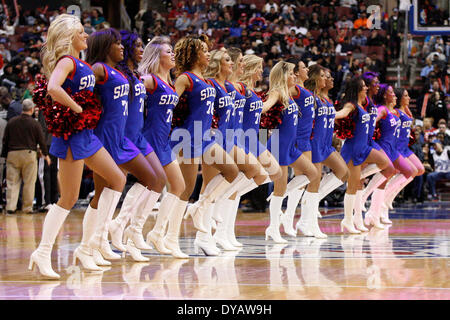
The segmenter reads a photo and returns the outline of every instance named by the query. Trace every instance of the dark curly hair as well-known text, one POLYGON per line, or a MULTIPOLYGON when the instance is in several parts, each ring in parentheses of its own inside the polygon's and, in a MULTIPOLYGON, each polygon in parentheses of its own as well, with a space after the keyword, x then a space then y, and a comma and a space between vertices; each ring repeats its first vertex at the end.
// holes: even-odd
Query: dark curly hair
POLYGON ((136 46, 136 41, 141 38, 136 32, 132 32, 127 30, 121 30, 120 32, 121 38, 121 42, 124 48, 124 59, 120 62, 119 62, 117 66, 120 71, 126 76, 128 81, 130 85, 129 98, 131 102, 134 97, 133 76, 138 76, 136 72, 138 65, 134 55, 134 51, 136 46), (129 69, 128 62, 130 59, 133 64, 133 70, 129 69))
POLYGON ((198 36, 189 35, 179 40, 176 44, 174 49, 176 66, 176 76, 178 76, 184 72, 190 70, 194 67, 198 60, 198 53, 202 48, 204 42, 209 46, 208 37, 203 34, 198 36))

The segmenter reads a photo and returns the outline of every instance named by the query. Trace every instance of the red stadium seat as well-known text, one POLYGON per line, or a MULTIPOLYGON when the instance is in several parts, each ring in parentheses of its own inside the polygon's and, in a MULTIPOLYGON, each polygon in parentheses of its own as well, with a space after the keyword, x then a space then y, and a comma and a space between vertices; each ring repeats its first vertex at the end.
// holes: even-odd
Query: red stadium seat
POLYGON ((347 7, 335 7, 335 11, 337 16, 339 19, 343 16, 345 15, 346 17, 351 19, 352 16, 351 9, 347 7))

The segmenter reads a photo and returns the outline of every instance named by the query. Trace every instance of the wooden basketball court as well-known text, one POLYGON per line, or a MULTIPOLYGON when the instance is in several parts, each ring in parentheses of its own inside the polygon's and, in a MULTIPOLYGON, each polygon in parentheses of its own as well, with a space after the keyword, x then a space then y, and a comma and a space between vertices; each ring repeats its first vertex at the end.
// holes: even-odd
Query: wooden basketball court
MULTIPOLYGON (((322 210, 323 218, 320 222, 321 229, 328 235, 328 239, 320 240, 299 235, 295 238, 283 235, 289 242, 286 246, 264 240, 264 231, 268 224, 268 214, 254 213, 238 214, 236 233, 239 239, 246 246, 238 252, 223 252, 219 257, 208 257, 194 251, 193 242, 195 235, 191 220, 183 222, 180 242, 182 250, 190 255, 190 259, 181 260, 159 254, 155 251, 143 252, 151 261, 144 263, 136 263, 128 256, 99 273, 85 272, 78 266, 72 266, 72 253, 81 241, 83 209, 74 209, 66 221, 53 249, 52 264, 55 271, 62 276, 58 281, 43 279, 37 271, 28 271, 29 256, 39 243, 45 213, 33 214, 0 215, 0 300, 65 300, 80 299, 85 300, 195 299, 302 300, 346 299, 383 300, 407 299, 446 300, 450 298, 450 276, 449 272, 450 238, 449 201, 398 209, 391 216, 394 225, 384 230, 373 229, 369 232, 359 235, 341 234, 339 224, 343 216, 342 209, 322 210)), ((144 235, 153 225, 155 220, 149 219, 144 227, 144 235)))

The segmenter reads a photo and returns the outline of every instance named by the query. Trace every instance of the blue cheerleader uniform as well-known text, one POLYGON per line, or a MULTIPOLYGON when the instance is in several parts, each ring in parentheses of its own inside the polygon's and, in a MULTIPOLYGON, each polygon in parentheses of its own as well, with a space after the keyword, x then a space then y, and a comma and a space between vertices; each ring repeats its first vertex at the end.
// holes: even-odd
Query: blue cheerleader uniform
POLYGON ((314 126, 312 132, 311 148, 312 154, 312 163, 318 163, 322 162, 328 158, 332 153, 336 151, 332 144, 332 140, 334 127, 335 113, 335 109, 332 103, 327 101, 323 101, 318 97, 316 97, 315 100, 317 106, 315 110, 314 126))
POLYGON ((398 109, 397 109, 401 123, 401 124, 398 130, 399 130, 397 142, 397 149, 402 156, 405 157, 409 157, 409 156, 414 153, 408 147, 411 128, 412 123, 413 119, 408 116, 407 114, 402 111, 398 109))
POLYGON ((243 134, 239 136, 239 144, 244 146, 246 154, 252 153, 255 157, 259 157, 261 154, 267 150, 266 146, 262 144, 259 140, 259 129, 260 125, 261 113, 263 106, 263 102, 253 90, 247 88, 242 84, 245 90, 246 94, 246 102, 244 106, 243 120, 242 124, 243 134))
POLYGON ((269 150, 275 157, 281 166, 288 166, 295 162, 302 154, 302 151, 296 146, 298 117, 298 106, 294 100, 290 99, 288 108, 283 109, 281 116, 282 121, 277 130, 273 130, 267 145, 269 150))
POLYGON ((395 115, 389 111, 387 107, 383 106, 378 106, 378 111, 385 107, 387 115, 379 120, 380 124, 381 137, 376 141, 384 151, 392 163, 398 158, 400 154, 397 150, 397 136, 399 133, 398 128, 400 125, 400 119, 395 115))
POLYGON ((313 125, 314 117, 314 97, 312 93, 308 90, 298 85, 296 85, 298 91, 298 95, 293 98, 298 106, 299 110, 297 130, 297 146, 302 152, 311 151, 311 134, 313 125))
POLYGON ((173 153, 169 143, 169 138, 171 127, 174 107, 178 104, 179 98, 174 88, 169 84, 168 84, 157 76, 152 74, 153 80, 154 78, 155 88, 151 91, 147 90, 147 106, 148 114, 144 122, 143 133, 144 136, 153 148, 162 166, 165 166, 176 160, 176 155, 173 153))
POLYGON ((128 112, 128 117, 126 122, 125 131, 125 136, 131 140, 134 144, 141 152, 145 157, 153 151, 153 149, 142 134, 142 130, 144 123, 144 118, 143 114, 146 96, 146 89, 142 81, 135 76, 133 76, 134 95, 133 99, 129 101, 128 112))
POLYGON ((353 165, 357 166, 365 162, 371 151, 372 147, 367 144, 367 138, 370 124, 371 120, 370 114, 361 107, 359 105, 355 105, 357 112, 354 113, 353 118, 355 125, 353 132, 353 137, 345 139, 344 143, 341 150, 341 155, 347 164, 351 160, 353 161, 353 165))
POLYGON ((378 110, 377 108, 369 97, 366 97, 366 104, 363 108, 369 113, 370 117, 369 129, 368 134, 368 145, 377 150, 381 150, 381 148, 378 144, 373 138, 374 133, 376 126, 376 121, 378 114, 378 110))
POLYGON ((201 157, 215 143, 211 135, 211 127, 214 110, 214 103, 216 95, 216 91, 214 87, 203 79, 190 72, 183 72, 190 80, 191 86, 182 94, 186 94, 188 106, 190 112, 183 124, 178 128, 174 128, 171 135, 170 144, 176 154, 181 147, 183 150, 183 158, 189 159, 201 157), (189 133, 189 137, 184 136, 189 133), (185 129, 181 131, 178 129, 185 129))
POLYGON ((105 71, 105 80, 96 84, 103 107, 103 111, 98 124, 94 132, 103 144, 105 148, 111 155, 115 162, 119 165, 130 161, 139 155, 140 151, 125 135, 125 127, 128 115, 128 104, 129 84, 127 78, 118 70, 104 63, 101 63, 105 71))
MULTIPOLYGON (((62 137, 52 137, 52 141, 49 152, 57 158, 66 159, 68 149, 70 148, 74 160, 78 160, 87 158, 95 154, 100 149, 103 147, 102 143, 94 133, 92 129, 85 129, 81 131, 73 134, 66 140, 62 137)), ((66 90, 70 89, 72 94, 85 90, 93 91, 95 86, 95 77, 91 66, 87 63, 72 56, 64 56, 71 59, 74 65, 74 69, 70 75, 66 79, 62 85, 62 89, 66 90)))
POLYGON ((214 141, 220 145, 228 154, 234 146, 234 131, 232 127, 230 131, 230 124, 235 120, 232 116, 234 107, 232 98, 229 94, 226 88, 221 85, 214 79, 209 79, 213 85, 216 90, 216 95, 214 105, 214 113, 218 118, 218 126, 217 130, 214 130, 214 141))
POLYGON ((231 119, 229 122, 229 129, 234 130, 234 139, 233 143, 242 149, 246 148, 238 142, 240 141, 239 136, 242 132, 243 124, 244 108, 246 101, 245 96, 240 93, 234 86, 234 85, 227 81, 226 84, 226 88, 233 101, 233 111, 231 119))

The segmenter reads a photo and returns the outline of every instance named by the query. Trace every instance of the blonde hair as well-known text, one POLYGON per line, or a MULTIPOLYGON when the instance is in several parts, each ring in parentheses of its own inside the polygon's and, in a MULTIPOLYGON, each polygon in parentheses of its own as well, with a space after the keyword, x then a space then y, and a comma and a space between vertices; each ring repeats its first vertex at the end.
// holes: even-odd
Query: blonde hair
POLYGON ((213 50, 211 53, 210 61, 208 66, 204 72, 203 74, 205 78, 215 78, 220 74, 221 70, 221 62, 227 52, 226 49, 222 48, 221 49, 213 50))
POLYGON ((227 49, 227 51, 233 62, 234 63, 233 68, 233 73, 235 73, 237 69, 238 65, 238 61, 237 61, 240 55, 242 55, 242 50, 239 48, 235 47, 231 47, 227 49))
POLYGON ((147 45, 144 50, 143 57, 142 61, 138 64, 138 73, 142 75, 147 75, 151 73, 155 74, 159 72, 160 60, 160 56, 164 44, 171 45, 169 37, 157 36, 150 41, 147 45))
POLYGON ((240 76, 239 80, 247 86, 251 85, 252 77, 256 71, 261 65, 263 61, 263 59, 262 58, 252 54, 248 54, 243 57, 244 71, 242 75, 240 76))
POLYGON ((295 66, 294 64, 283 61, 280 61, 273 67, 270 73, 269 78, 269 88, 268 95, 273 91, 279 92, 279 100, 283 105, 286 109, 289 105, 290 95, 288 85, 288 77, 290 72, 294 70, 295 66))
POLYGON ((70 55, 72 52, 72 41, 74 37, 79 30, 76 28, 78 25, 82 27, 80 20, 76 15, 62 14, 55 18, 50 25, 48 32, 47 39, 42 48, 41 53, 41 59, 46 76, 49 78, 61 56, 70 55))

